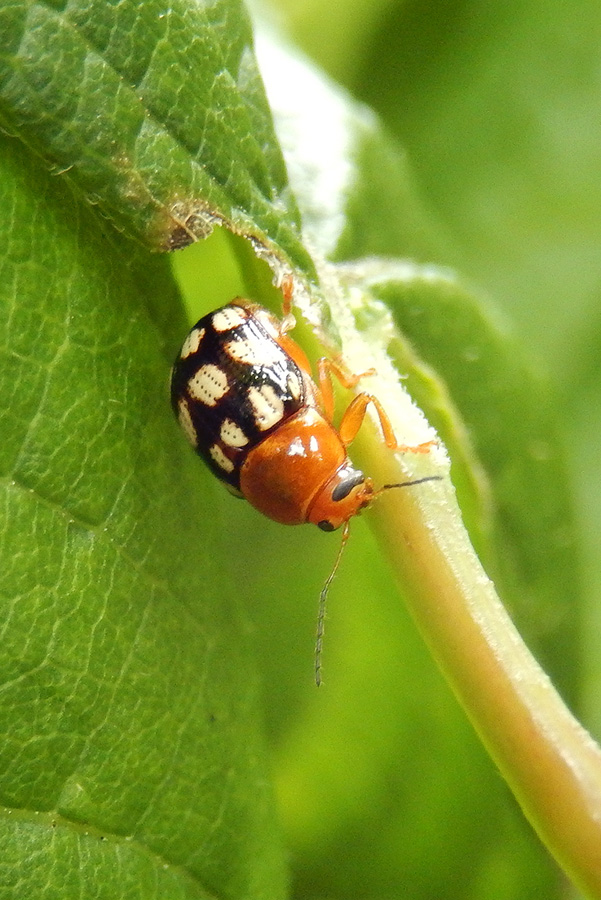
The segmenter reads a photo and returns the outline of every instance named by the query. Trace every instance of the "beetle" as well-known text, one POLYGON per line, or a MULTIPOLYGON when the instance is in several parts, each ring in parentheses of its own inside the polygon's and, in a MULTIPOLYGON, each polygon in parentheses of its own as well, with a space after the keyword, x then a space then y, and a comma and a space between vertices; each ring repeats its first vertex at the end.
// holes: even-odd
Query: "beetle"
POLYGON ((389 418, 377 397, 365 391, 354 396, 336 428, 333 423, 334 405, 332 374, 348 389, 373 371, 351 376, 339 363, 324 357, 317 361, 317 384, 312 378, 310 362, 302 349, 287 333, 290 320, 291 286, 284 282, 284 322, 256 303, 239 297, 200 319, 188 333, 172 369, 171 398, 173 409, 190 443, 216 476, 237 496, 245 499, 267 517, 286 525, 313 523, 326 532, 344 526, 340 549, 334 566, 321 592, 316 649, 316 683, 320 683, 320 661, 327 590, 337 569, 349 532, 349 521, 369 505, 379 493, 393 487, 402 487, 435 480, 433 476, 374 489, 373 481, 352 465, 347 450, 360 428, 370 404, 376 409, 386 445, 396 451, 428 452, 434 441, 412 446, 397 443, 389 418))

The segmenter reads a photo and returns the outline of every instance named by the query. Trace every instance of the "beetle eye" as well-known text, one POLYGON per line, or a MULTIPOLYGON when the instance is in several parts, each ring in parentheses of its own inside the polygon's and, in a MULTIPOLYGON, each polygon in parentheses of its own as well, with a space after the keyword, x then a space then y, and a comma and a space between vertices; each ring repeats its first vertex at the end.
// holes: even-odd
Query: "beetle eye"
POLYGON ((323 520, 318 523, 319 528, 324 531, 329 532, 336 530, 335 526, 328 520, 323 520))
POLYGON ((338 502, 346 498, 354 488, 365 481, 365 478, 362 472, 349 468, 347 478, 346 476, 342 482, 338 483, 332 492, 332 499, 334 502, 338 502))

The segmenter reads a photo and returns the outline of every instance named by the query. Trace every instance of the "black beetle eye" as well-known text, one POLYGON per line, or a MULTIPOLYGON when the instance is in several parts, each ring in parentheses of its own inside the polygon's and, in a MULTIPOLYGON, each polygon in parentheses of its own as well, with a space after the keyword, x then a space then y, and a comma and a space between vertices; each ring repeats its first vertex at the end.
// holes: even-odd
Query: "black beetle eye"
POLYGON ((353 489, 355 487, 364 482, 365 478, 362 472, 350 468, 348 474, 339 484, 338 483, 332 492, 332 499, 334 502, 338 502, 346 498, 353 489))
POLYGON ((318 527, 322 530, 327 532, 331 532, 336 530, 334 525, 328 520, 323 520, 318 523, 318 527))

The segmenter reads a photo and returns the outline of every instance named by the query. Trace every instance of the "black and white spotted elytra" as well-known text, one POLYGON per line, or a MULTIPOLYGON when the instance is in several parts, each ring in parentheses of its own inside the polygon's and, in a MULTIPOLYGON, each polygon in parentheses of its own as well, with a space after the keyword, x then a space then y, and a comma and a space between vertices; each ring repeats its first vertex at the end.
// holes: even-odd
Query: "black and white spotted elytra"
POLYGON ((190 442, 216 476, 235 492, 240 492, 240 469, 249 451, 284 421, 305 406, 311 389, 299 367, 277 341, 277 320, 262 308, 243 301, 234 301, 199 320, 187 336, 173 369, 171 387, 173 408, 190 442))

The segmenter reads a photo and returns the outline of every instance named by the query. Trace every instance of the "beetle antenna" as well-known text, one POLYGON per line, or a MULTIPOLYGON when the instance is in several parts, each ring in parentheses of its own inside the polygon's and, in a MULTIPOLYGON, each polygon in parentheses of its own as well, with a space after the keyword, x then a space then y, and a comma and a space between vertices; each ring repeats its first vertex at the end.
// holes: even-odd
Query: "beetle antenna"
POLYGON ((421 478, 400 483, 386 484, 379 488, 375 493, 376 496, 385 490, 410 486, 415 486, 427 482, 439 480, 442 480, 441 476, 426 476, 421 478))
POLYGON ((330 573, 322 588, 320 595, 317 623, 315 650, 315 682, 318 687, 322 684, 321 675, 321 661, 323 640, 325 624, 326 606, 327 595, 331 584, 338 569, 346 543, 347 543, 350 531, 349 521, 346 521, 343 528, 342 537, 336 560, 330 573))
MULTIPOLYGON (((317 622, 315 650, 315 682, 318 687, 322 684, 321 673, 321 662, 326 612, 326 602, 330 586, 338 570, 344 550, 350 534, 350 522, 348 519, 344 524, 341 541, 337 556, 332 569, 322 588, 320 595, 317 622)), ((414 486, 431 481, 443 480, 440 476, 426 476, 421 478, 404 482, 384 485, 373 495, 376 496, 385 490, 402 487, 414 486)))

